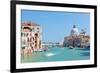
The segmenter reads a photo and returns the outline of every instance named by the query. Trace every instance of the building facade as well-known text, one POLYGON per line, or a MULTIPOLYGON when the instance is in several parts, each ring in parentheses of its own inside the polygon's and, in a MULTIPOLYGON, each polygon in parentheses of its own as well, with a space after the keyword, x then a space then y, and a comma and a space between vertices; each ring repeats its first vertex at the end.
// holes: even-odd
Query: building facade
POLYGON ((90 46, 89 42, 90 44, 90 36, 86 34, 85 30, 82 29, 82 31, 80 33, 77 27, 75 26, 77 25, 73 25, 73 27, 69 36, 64 37, 64 39, 63 46, 66 47, 72 46, 75 47, 81 47, 82 48, 88 46, 86 45, 90 46))
POLYGON ((41 37, 42 31, 41 27, 37 24, 30 22, 24 22, 23 24, 22 22, 21 31, 21 41, 22 49, 32 49, 33 51, 37 51, 42 48, 42 41, 41 43, 42 39, 42 35, 41 37))

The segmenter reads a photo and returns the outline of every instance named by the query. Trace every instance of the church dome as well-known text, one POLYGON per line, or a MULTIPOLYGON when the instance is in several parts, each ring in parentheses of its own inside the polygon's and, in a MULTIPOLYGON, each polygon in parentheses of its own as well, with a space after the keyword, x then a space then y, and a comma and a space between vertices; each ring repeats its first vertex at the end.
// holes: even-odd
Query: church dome
POLYGON ((75 26, 77 25, 73 25, 73 27, 71 31, 71 35, 74 36, 79 35, 79 32, 77 27, 75 26))

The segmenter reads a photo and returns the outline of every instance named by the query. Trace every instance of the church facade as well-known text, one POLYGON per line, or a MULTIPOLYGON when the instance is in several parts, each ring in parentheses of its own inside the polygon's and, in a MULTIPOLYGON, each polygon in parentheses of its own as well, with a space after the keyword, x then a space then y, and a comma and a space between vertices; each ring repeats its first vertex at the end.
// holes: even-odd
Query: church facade
POLYGON ((73 27, 69 36, 64 37, 64 39, 63 46, 66 47, 72 46, 75 47, 79 47, 83 48, 87 46, 90 46, 90 36, 86 34, 85 30, 82 29, 82 31, 80 33, 77 27, 75 26, 77 25, 73 25, 73 27))

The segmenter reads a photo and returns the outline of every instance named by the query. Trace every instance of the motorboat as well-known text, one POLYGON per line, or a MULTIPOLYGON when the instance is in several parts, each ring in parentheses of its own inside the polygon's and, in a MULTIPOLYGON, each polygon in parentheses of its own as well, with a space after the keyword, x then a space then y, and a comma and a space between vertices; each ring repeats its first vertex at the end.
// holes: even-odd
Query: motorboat
POLYGON ((73 49, 73 46, 69 46, 69 49, 73 49))

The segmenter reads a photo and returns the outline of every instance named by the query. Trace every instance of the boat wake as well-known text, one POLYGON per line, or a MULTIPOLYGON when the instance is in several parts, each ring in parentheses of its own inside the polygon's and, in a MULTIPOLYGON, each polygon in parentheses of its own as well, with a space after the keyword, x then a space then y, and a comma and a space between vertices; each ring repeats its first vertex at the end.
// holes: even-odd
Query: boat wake
POLYGON ((52 53, 47 53, 46 56, 49 57, 56 55, 52 53))

